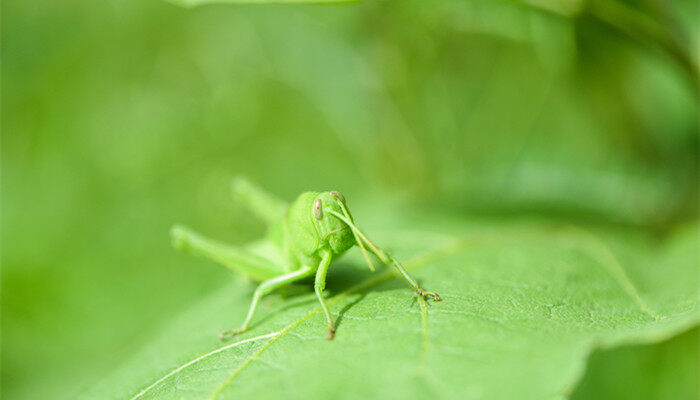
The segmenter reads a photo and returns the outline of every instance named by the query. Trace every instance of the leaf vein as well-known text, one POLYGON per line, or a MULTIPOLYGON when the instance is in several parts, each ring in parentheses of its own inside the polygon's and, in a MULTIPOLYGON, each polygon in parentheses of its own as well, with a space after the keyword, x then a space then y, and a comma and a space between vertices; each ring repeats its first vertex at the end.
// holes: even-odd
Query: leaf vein
POLYGON ((188 367, 208 357, 234 347, 238 346, 242 344, 251 342, 271 337, 280 332, 274 332, 263 335, 243 340, 223 346, 219 348, 195 358, 184 364, 174 369, 132 397, 131 400, 135 400, 141 397, 161 383, 188 367))
POLYGON ((580 228, 572 228, 576 234, 584 240, 583 247, 587 249, 590 255, 601 264, 640 308, 645 313, 652 317, 656 322, 664 318, 652 311, 642 298, 634 284, 628 276, 625 270, 610 248, 597 236, 587 231, 580 228))
POLYGON ((421 323, 421 348, 419 358, 419 371, 422 372, 423 371, 429 348, 430 344, 429 342, 428 321, 428 311, 426 301, 423 297, 419 297, 418 299, 420 307, 421 323))

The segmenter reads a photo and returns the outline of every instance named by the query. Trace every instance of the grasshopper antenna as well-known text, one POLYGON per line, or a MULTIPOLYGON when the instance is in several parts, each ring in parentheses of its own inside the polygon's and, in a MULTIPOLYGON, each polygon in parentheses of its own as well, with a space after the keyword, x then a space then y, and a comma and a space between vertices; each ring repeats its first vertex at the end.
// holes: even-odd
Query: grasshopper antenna
POLYGON ((368 265, 370 270, 374 273, 376 270, 373 264, 366 248, 359 234, 358 235, 359 229, 355 225, 349 212, 344 204, 343 198, 341 197, 340 205, 343 212, 346 218, 344 218, 339 214, 333 211, 330 212, 341 218, 351 229, 356 241, 359 246, 368 265))

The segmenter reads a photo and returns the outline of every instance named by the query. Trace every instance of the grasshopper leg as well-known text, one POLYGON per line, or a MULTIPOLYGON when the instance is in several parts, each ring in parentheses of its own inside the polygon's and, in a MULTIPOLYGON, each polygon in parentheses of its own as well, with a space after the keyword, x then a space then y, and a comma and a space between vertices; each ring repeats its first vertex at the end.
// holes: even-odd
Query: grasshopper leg
POLYGON ((440 296, 434 292, 423 290, 417 282, 395 258, 383 250, 374 246, 372 247, 376 248, 372 251, 385 263, 391 263, 408 283, 411 287, 417 294, 419 296, 425 299, 429 297, 433 299, 436 302, 440 302, 441 300, 440 296))
POLYGON ((252 279, 260 281, 276 277, 285 272, 284 268, 273 261, 258 255, 244 248, 230 245, 205 237, 183 226, 176 225, 171 230, 171 234, 173 246, 183 251, 205 257, 215 261, 238 273, 242 274, 252 279))
POLYGON ((313 274, 313 270, 308 267, 302 267, 299 270, 270 279, 263 282, 256 288, 248 313, 241 327, 222 332, 219 336, 222 340, 228 336, 232 336, 244 332, 249 329, 250 323, 254 315, 255 311, 260 299, 265 295, 276 289, 309 276, 313 274))
POLYGON ((336 330, 332 316, 323 296, 323 292, 325 288, 327 271, 332 259, 332 254, 327 251, 324 255, 316 272, 315 282, 314 287, 316 295, 321 305, 327 320, 328 328, 327 339, 332 340, 336 330))
POLYGON ((436 302, 442 301, 440 297, 436 292, 426 291, 419 286, 415 279, 411 277, 402 265, 394 258, 390 256, 390 260, 394 266, 400 273, 418 295, 426 300, 429 296, 436 302))
MULTIPOLYGON (((370 241, 355 225, 347 209, 343 208, 345 216, 333 211, 329 212, 343 221, 352 229, 356 239, 357 245, 365 252, 365 248, 364 244, 366 244, 369 250, 385 264, 392 263, 417 294, 425 299, 430 296, 436 302, 442 301, 440 297, 437 293, 423 290, 413 278, 408 273, 402 265, 393 257, 370 241)), ((370 269, 374 270, 374 269, 366 254, 365 257, 370 265, 370 269)))

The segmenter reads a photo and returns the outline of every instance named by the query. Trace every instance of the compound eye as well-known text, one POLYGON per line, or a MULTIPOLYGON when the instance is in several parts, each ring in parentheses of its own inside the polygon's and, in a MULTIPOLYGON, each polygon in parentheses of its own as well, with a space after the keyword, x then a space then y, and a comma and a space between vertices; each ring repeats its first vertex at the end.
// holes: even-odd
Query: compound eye
POLYGON ((322 203, 321 199, 318 199, 314 202, 313 207, 313 215, 317 220, 321 220, 323 215, 322 212, 322 203))
POLYGON ((340 201, 341 203, 345 204, 345 199, 342 194, 336 191, 330 191, 330 194, 340 201))

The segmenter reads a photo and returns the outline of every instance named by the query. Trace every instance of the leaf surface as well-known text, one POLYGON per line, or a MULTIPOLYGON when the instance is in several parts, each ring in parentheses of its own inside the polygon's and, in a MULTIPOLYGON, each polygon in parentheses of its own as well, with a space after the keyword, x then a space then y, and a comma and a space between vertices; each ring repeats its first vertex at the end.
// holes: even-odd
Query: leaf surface
MULTIPOLYGON (((334 264, 329 273, 329 303, 338 325, 335 341, 325 340, 325 321, 313 293, 300 291, 286 299, 274 294, 264 300, 251 331, 228 342, 220 343, 215 334, 243 320, 253 286, 234 280, 185 311, 156 338, 110 376, 83 394, 81 399, 280 399, 368 398, 559 399, 570 395, 583 375, 589 355, 594 349, 661 341, 698 324, 697 258, 692 255, 698 239, 696 226, 681 230, 660 243, 635 231, 575 227, 542 221, 500 222, 455 221, 443 216, 418 215, 392 223, 412 228, 395 231, 368 229, 379 243, 387 245, 427 290, 436 290, 444 300, 438 303, 419 301, 393 271, 386 269, 370 274, 357 250, 334 264)), ((389 218, 371 220, 378 226, 392 226, 389 218)))

